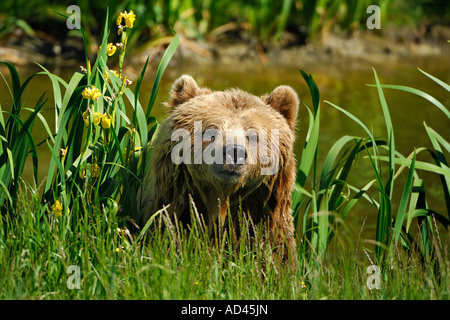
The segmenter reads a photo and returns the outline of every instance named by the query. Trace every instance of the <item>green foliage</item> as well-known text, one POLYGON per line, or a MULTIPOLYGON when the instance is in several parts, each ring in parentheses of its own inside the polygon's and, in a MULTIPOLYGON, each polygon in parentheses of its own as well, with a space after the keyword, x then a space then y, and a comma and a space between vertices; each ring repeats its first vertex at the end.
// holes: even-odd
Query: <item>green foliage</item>
MULTIPOLYGON (((231 32, 264 44, 279 43, 284 32, 290 32, 303 39, 307 37, 312 38, 331 32, 351 32, 364 28, 368 16, 366 9, 371 5, 381 6, 382 20, 392 24, 417 24, 422 21, 428 20, 445 24, 449 22, 449 4, 442 0, 425 0, 405 1, 380 0, 376 1, 362 0, 287 0, 279 1, 257 0, 248 1, 208 0, 155 0, 149 5, 145 0, 136 0, 116 1, 108 1, 111 15, 107 24, 111 25, 119 12, 131 8, 139 18, 134 28, 135 35, 128 45, 131 49, 143 44, 151 45, 156 38, 171 35, 171 30, 175 29, 179 34, 200 40, 213 38, 224 32, 231 32)), ((65 12, 66 6, 50 1, 37 3, 28 1, 12 1, 4 0, 2 4, 2 11, 6 14, 0 16, 0 38, 12 31, 14 27, 19 27, 29 33, 33 32, 32 27, 60 37, 60 28, 54 28, 58 24, 65 24, 65 20, 58 20, 54 12, 65 12)), ((78 0, 77 4, 81 11, 81 23, 88 37, 89 44, 93 37, 102 35, 101 23, 105 16, 103 3, 84 0, 78 0)))
MULTIPOLYGON (((48 76, 52 83, 55 106, 55 131, 51 132, 49 126, 39 113, 45 102, 42 96, 25 123, 20 120, 22 93, 34 75, 21 84, 16 70, 11 64, 3 63, 9 68, 13 86, 13 108, 5 122, 2 115, 0 125, 2 139, 1 180, 2 186, 1 205, 8 200, 9 206, 5 210, 13 210, 21 175, 27 156, 31 154, 33 161, 35 185, 38 181, 37 173, 38 163, 36 147, 30 131, 35 119, 38 115, 47 129, 49 136, 42 144, 44 148, 47 145, 52 156, 44 187, 43 203, 49 206, 58 202, 63 206, 65 214, 76 202, 80 202, 86 207, 97 201, 109 211, 117 212, 119 205, 127 209, 128 220, 138 221, 140 217, 136 202, 136 195, 146 172, 147 158, 147 146, 157 126, 157 120, 150 115, 158 91, 161 78, 179 42, 178 35, 170 44, 157 69, 151 98, 145 111, 138 100, 140 85, 147 67, 146 63, 137 81, 134 94, 129 88, 124 74, 114 73, 107 66, 108 55, 107 48, 109 33, 108 25, 106 24, 98 55, 91 68, 91 63, 86 56, 87 66, 85 72, 75 72, 67 82, 42 67, 43 71, 37 74, 48 76), (99 97, 86 99, 84 95, 87 89, 97 91, 99 97), (132 114, 128 115, 125 103, 131 104, 132 114)), ((123 60, 125 53, 129 30, 125 28, 121 38, 125 46, 116 50, 123 60)), ((84 30, 80 29, 85 38, 84 30)))
POLYGON ((36 103, 34 109, 26 108, 22 108, 22 96, 24 91, 28 84, 35 75, 30 76, 24 83, 21 83, 18 73, 14 66, 6 62, 0 62, 8 67, 11 77, 13 89, 12 90, 8 87, 12 101, 12 110, 9 112, 5 121, 3 114, 4 112, 0 106, 0 172, 0 205, 2 211, 7 210, 14 211, 17 197, 17 193, 27 157, 31 154, 32 159, 35 185, 37 183, 38 162, 36 145, 31 134, 32 128, 36 118, 39 117, 45 125, 45 120, 40 116, 39 112, 45 103, 43 94, 36 103), (24 122, 20 119, 24 111, 31 112, 24 122))
MULTIPOLYGON (((342 221, 360 198, 364 197, 376 206, 380 205, 365 193, 375 181, 372 181, 360 189, 349 184, 347 180, 353 164, 360 152, 366 149, 384 143, 373 139, 365 139, 361 137, 343 136, 330 149, 323 165, 319 180, 317 180, 317 173, 319 169, 319 164, 317 160, 318 145, 320 129, 320 95, 317 87, 311 75, 307 75, 301 71, 303 77, 307 83, 312 96, 314 113, 307 107, 309 115, 309 126, 302 155, 299 161, 299 169, 297 175, 296 188, 293 194, 293 213, 298 235, 304 237, 305 243, 309 244, 311 259, 315 259, 316 256, 323 257, 327 250, 327 246, 333 235, 335 221, 342 221), (347 195, 342 193, 344 187, 348 190, 353 190, 357 193, 350 200, 347 195), (307 187, 307 182, 311 182, 311 187, 307 187)), ((355 120, 360 121, 352 116, 355 120)))
MULTIPOLYGON (((319 92, 311 76, 301 72, 310 90, 313 102, 314 113, 307 107, 310 118, 306 141, 300 160, 292 206, 298 234, 308 246, 310 260, 323 259, 327 252, 327 248, 338 226, 345 218, 359 199, 364 198, 370 202, 378 212, 375 240, 375 261, 383 264, 387 255, 392 256, 392 249, 400 239, 404 249, 411 253, 417 247, 423 258, 436 254, 436 247, 432 246, 433 233, 437 232, 436 219, 448 232, 449 220, 437 209, 429 208, 426 199, 425 186, 417 171, 422 169, 440 175, 443 196, 447 206, 447 216, 449 217, 450 196, 449 191, 450 172, 446 158, 450 152, 449 143, 445 138, 424 124, 433 148, 417 148, 406 158, 395 149, 394 131, 387 102, 384 96, 383 87, 413 93, 428 100, 449 118, 448 110, 441 103, 431 96, 419 90, 403 86, 381 85, 374 69, 375 84, 384 116, 387 140, 375 139, 373 133, 365 126, 363 122, 344 109, 330 102, 324 101, 345 114, 363 129, 368 138, 345 136, 338 139, 329 151, 323 164, 319 180, 317 180, 318 163, 317 158, 319 136, 320 113, 319 92), (348 180, 353 165, 360 156, 361 151, 370 162, 374 175, 374 179, 361 188, 349 184, 348 180), (394 184, 406 166, 410 169, 403 186, 396 215, 393 208, 394 184), (425 150, 431 155, 434 164, 417 160, 416 155, 425 150), (410 229, 413 219, 417 220, 420 236, 420 241, 412 234, 410 229), (366 193, 373 184, 378 189, 378 201, 366 193), (343 194, 344 187, 349 191, 343 194), (387 171, 387 177, 382 171, 387 171), (312 184, 308 188, 308 181, 312 184), (387 151, 387 156, 382 154, 387 151)), ((427 73, 420 71, 448 91, 449 85, 427 73)))
MULTIPOLYGON (((254 225, 239 211, 240 235, 216 225, 209 231, 192 202, 192 226, 182 226, 169 221, 163 209, 157 212, 143 229, 131 234, 128 230, 141 218, 136 202, 136 195, 147 171, 150 144, 158 124, 151 113, 163 74, 179 43, 179 37, 175 35, 158 65, 150 99, 145 110, 139 100, 141 84, 148 65, 147 60, 132 92, 122 71, 114 72, 108 68, 109 43, 115 43, 116 32, 109 33, 107 11, 100 49, 93 65, 86 55, 86 70, 74 73, 67 82, 45 69, 21 82, 15 66, 4 62, 11 78, 11 112, 0 110, 0 274, 0 298, 83 299, 136 299, 140 298, 161 299, 246 299, 387 298, 448 298, 449 272, 448 244, 439 232, 448 232, 450 215, 450 171, 448 164, 450 145, 446 137, 423 123, 432 147, 415 148, 407 157, 395 150, 394 129, 383 90, 391 89, 409 92, 427 100, 448 118, 450 114, 444 105, 427 93, 406 86, 382 85, 374 71, 375 84, 386 126, 385 139, 377 138, 362 121, 344 109, 330 102, 325 102, 348 117, 363 129, 363 136, 340 136, 327 152, 323 164, 318 161, 321 105, 320 94, 312 76, 300 71, 312 96, 312 109, 305 105, 309 116, 307 136, 299 164, 292 204, 298 242, 298 269, 284 273, 284 266, 265 239, 266 231, 254 225), (360 199, 366 200, 377 213, 377 227, 373 249, 363 248, 365 254, 373 253, 375 263, 383 267, 383 279, 389 279, 380 291, 369 291, 365 283, 366 267, 358 258, 358 243, 342 236, 340 231, 360 199), (47 76, 52 84, 55 107, 55 129, 50 127, 40 112, 46 101, 43 94, 31 109, 22 106, 22 94, 35 76, 47 76), (439 175, 446 204, 447 218, 440 208, 429 208, 424 180, 421 176, 423 170, 439 175), (41 195, 38 189, 38 147, 47 147, 52 157, 41 195), (69 290, 64 282, 68 265, 79 265, 83 271, 82 290, 69 290), (374 178, 357 186, 349 182, 356 162, 369 163, 374 178), (35 143, 32 132, 36 118, 40 120, 49 135, 43 142, 35 143), (31 155, 34 185, 28 185, 21 178, 25 163, 31 155), (396 208, 393 200, 398 192, 400 199, 396 208), (424 152, 432 157, 427 161, 422 156, 424 152), (166 228, 157 228, 163 222, 166 228), (424 290, 423 283, 431 285, 424 290)), ((135 29, 125 28, 115 53, 123 65, 129 35, 135 29)), ((420 70, 423 74, 449 92, 448 84, 420 70)), ((87 46, 86 30, 80 29, 87 46)))
MULTIPOLYGON (((248 241, 247 233, 254 227, 242 215, 240 221, 241 241, 236 242, 232 231, 215 229, 215 241, 210 241, 207 229, 192 206, 192 223, 190 235, 168 221, 169 228, 157 229, 141 238, 128 232, 117 215, 102 208, 98 201, 87 207, 75 201, 69 214, 56 217, 49 212, 33 189, 25 186, 20 188, 17 209, 17 217, 1 216, 0 222, 0 299, 97 299, 206 299, 210 300, 221 299, 268 299, 437 299, 448 300, 448 272, 449 252, 443 249, 439 258, 428 258, 422 263, 421 257, 414 252, 410 254, 394 245, 395 257, 389 264, 393 267, 382 274, 380 289, 369 290, 367 286, 367 263, 363 263, 358 259, 354 239, 339 239, 338 245, 329 248, 330 258, 309 260, 306 256, 306 246, 300 246, 299 269, 287 273, 267 241, 248 241), (78 266, 80 270, 80 289, 70 289, 66 283, 73 283, 68 272, 69 266, 78 266), (440 258, 444 268, 438 271, 434 266, 440 258)), ((264 230, 258 228, 254 233, 258 240, 264 236, 264 230)), ((164 219, 165 215, 163 210, 156 215, 164 219)))

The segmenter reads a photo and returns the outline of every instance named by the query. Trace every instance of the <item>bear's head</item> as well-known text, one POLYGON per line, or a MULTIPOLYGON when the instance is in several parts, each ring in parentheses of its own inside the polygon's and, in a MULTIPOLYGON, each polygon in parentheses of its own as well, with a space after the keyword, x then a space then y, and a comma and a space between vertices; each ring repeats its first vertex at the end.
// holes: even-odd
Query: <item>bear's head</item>
POLYGON ((239 234, 239 212, 250 214, 251 221, 256 224, 262 222, 270 228, 276 248, 283 248, 279 244, 287 239, 289 252, 295 253, 294 227, 291 212, 291 195, 294 187, 296 174, 296 164, 293 148, 295 137, 295 127, 299 104, 298 96, 293 89, 287 86, 278 86, 270 94, 259 97, 237 89, 214 91, 204 88, 200 88, 192 77, 183 75, 173 84, 167 106, 170 116, 160 124, 152 140, 150 166, 137 199, 143 215, 141 221, 142 225, 159 212, 167 212, 169 216, 184 224, 192 223, 192 203, 203 218, 212 236, 216 220, 221 225, 230 227, 239 234), (228 211, 231 215, 231 220, 227 219, 228 211))
POLYGON ((236 192, 241 196, 247 195, 264 183, 268 184, 294 161, 293 148, 296 121, 299 103, 298 97, 294 90, 287 86, 280 86, 274 89, 272 93, 259 97, 237 89, 222 91, 213 91, 199 87, 192 77, 184 74, 173 84, 169 100, 166 104, 171 115, 166 123, 171 134, 171 160, 176 165, 185 165, 196 190, 200 190, 218 198, 225 199, 236 192))

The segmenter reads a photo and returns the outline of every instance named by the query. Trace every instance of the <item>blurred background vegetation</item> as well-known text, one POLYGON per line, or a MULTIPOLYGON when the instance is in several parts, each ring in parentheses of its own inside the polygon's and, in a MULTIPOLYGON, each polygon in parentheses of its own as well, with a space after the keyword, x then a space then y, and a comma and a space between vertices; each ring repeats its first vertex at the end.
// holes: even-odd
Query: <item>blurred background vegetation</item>
MULTIPOLYGON (((383 25, 381 32, 388 26, 399 27, 426 28, 431 25, 437 24, 450 25, 450 2, 446 0, 352 0, 285 0, 277 1, 261 0, 239 1, 221 0, 156 0, 151 2, 142 0, 110 0, 109 4, 111 25, 119 12, 132 9, 137 16, 133 30, 134 35, 128 47, 133 48, 154 43, 159 38, 173 34, 171 29, 186 37, 200 41, 214 41, 225 35, 230 38, 236 38, 260 44, 263 48, 276 45, 284 46, 304 44, 308 39, 317 39, 329 33, 334 33, 346 36, 366 28, 366 21, 369 15, 365 13, 368 6, 375 4, 381 7, 383 25)), ((31 36, 38 32, 55 41, 71 36, 78 37, 80 33, 75 30, 68 33, 65 20, 54 12, 65 13, 69 4, 77 4, 81 10, 81 23, 89 39, 98 39, 101 35, 101 27, 104 23, 106 3, 100 1, 78 0, 74 3, 49 0, 40 1, 18 0, 2 0, 0 6, 0 43, 18 28, 31 36)))
MULTIPOLYGON (((167 255, 165 244, 146 247, 162 252, 144 252, 145 256, 155 256, 156 272, 163 272, 162 282, 149 282, 155 272, 142 257, 140 241, 132 242, 132 248, 113 232, 119 225, 117 203, 135 202, 133 197, 115 197, 124 185, 130 190, 140 182, 136 173, 144 174, 138 162, 125 160, 122 152, 148 140, 155 131, 144 130, 166 116, 161 102, 166 100, 172 81, 183 73, 193 74, 200 86, 218 89, 234 86, 261 96, 281 84, 290 84, 298 93, 302 103, 295 149, 301 171, 310 172, 309 178, 298 182, 307 193, 295 195, 298 234, 319 254, 328 249, 333 265, 309 260, 314 281, 311 297, 428 298, 448 299, 448 218, 450 205, 448 165, 442 149, 448 148, 450 63, 448 53, 431 55, 423 60, 408 60, 415 44, 430 41, 442 47, 450 48, 450 0, 336 0, 269 0, 231 1, 224 0, 152 1, 134 0, 101 2, 82 0, 69 1, 0 0, 0 61, 7 61, 0 70, 0 117, 1 145, 0 190, 10 194, 4 201, 19 209, 17 218, 0 227, 0 287, 5 288, 0 294, 7 297, 51 297, 59 292, 61 276, 68 265, 82 263, 95 280, 82 282, 86 290, 75 290, 68 294, 102 297, 148 297, 148 293, 158 297, 236 297, 231 292, 251 292, 251 297, 259 298, 262 292, 291 298, 291 281, 284 291, 254 281, 257 268, 250 254, 251 271, 240 261, 231 261, 230 269, 211 268, 210 254, 190 254, 206 250, 186 249, 187 256, 167 255), (105 44, 118 38, 115 18, 124 10, 133 10, 137 17, 126 49, 137 54, 127 61, 124 72, 133 82, 127 95, 119 96, 122 122, 110 127, 115 138, 104 145, 97 143, 104 131, 85 127, 81 111, 88 106, 80 94, 87 83, 99 88, 105 83, 104 72, 117 61, 117 55, 109 58, 106 67, 106 48, 99 52, 103 59, 96 59, 99 42, 105 44), (331 61, 335 52, 326 53, 314 66, 304 53, 292 50, 290 55, 276 56, 279 60, 292 60, 292 66, 267 66, 243 49, 234 64, 197 65, 187 58, 164 74, 150 63, 165 60, 154 55, 148 60, 139 60, 139 53, 152 46, 164 48, 173 39, 174 29, 181 38, 179 50, 186 44, 217 48, 230 40, 268 52, 271 48, 306 49, 316 58, 321 50, 307 46, 312 42, 330 44, 334 38, 355 40, 343 45, 343 40, 333 44, 353 53, 345 60, 337 54, 337 61, 331 61), (377 257, 381 256, 380 243, 386 244, 395 258, 408 196, 410 196, 407 226, 400 239, 409 256, 398 255, 398 262, 392 263, 384 275, 390 288, 368 296, 360 263, 374 251, 377 257), (347 148, 350 138, 367 134, 387 141, 389 155, 404 163, 403 156, 418 154, 414 176, 401 166, 393 178, 394 162, 389 161, 382 174, 369 160, 355 154, 361 143, 347 148), (209 292, 184 285, 193 274, 204 274, 210 285, 241 271, 245 270, 239 278, 250 275, 250 286, 241 281, 214 284, 209 292), (68 30, 65 18, 56 13, 67 14, 67 6, 78 5, 90 55, 86 57, 79 30, 68 30), (381 7, 381 30, 366 30, 367 7, 374 4, 381 7), (370 43, 379 34, 381 58, 357 62, 361 56, 370 56, 372 48, 361 47, 358 42, 370 43), (72 171, 74 166, 82 171, 83 160, 85 173, 96 164, 103 167, 100 178, 86 180, 72 171), (49 211, 56 211, 58 199, 70 209, 71 215, 64 214, 60 223, 55 223, 49 211), (392 59, 384 41, 406 42, 405 49, 392 59), (89 76, 77 72, 84 57, 100 68, 89 76), (148 105, 145 117, 128 106, 139 101, 148 105), (299 68, 315 74, 305 83, 300 81, 299 68), (16 70, 14 66, 31 66, 35 61, 43 65, 35 70, 16 70), (111 277, 111 266, 133 277, 111 277), (80 160, 82 146, 89 149, 94 156, 80 160), (149 60, 148 74, 156 71, 155 81, 143 77, 149 60), (392 230, 397 238, 390 246, 385 235, 392 230), (355 203, 365 193, 376 201, 355 203), (105 22, 111 33, 103 33, 108 4, 110 18, 105 22), (250 55, 251 69, 239 60, 250 55), (309 221, 320 226, 306 233, 309 221), (72 70, 60 70, 59 65, 68 66, 73 58, 72 70), (412 217, 417 217, 417 225, 408 230, 412 217), (119 162, 128 172, 114 171, 119 162), (377 89, 364 86, 373 82, 376 75, 377 89), (155 101, 153 88, 160 87, 160 93, 155 101), (227 289, 228 283, 240 284, 237 289, 227 289), (174 272, 166 272, 158 266, 170 267, 174 272), (47 191, 44 203, 38 193, 47 191), (337 212, 328 216, 316 210, 337 212), (435 217, 443 221, 440 232, 435 217), (133 126, 125 125, 126 114, 133 126), (377 82, 403 86, 383 86, 377 82), (374 74, 372 61, 378 61, 374 74), (313 96, 313 109, 307 107, 313 96), (189 290, 202 291, 191 296, 189 290), (443 117, 433 104, 447 115, 443 117), (429 171, 441 167, 438 173, 429 171)), ((118 92, 121 82, 116 78, 115 89, 107 94, 118 92)), ((105 105, 100 99, 96 104, 100 114, 105 105)), ((189 242, 196 246, 207 242, 189 242)))

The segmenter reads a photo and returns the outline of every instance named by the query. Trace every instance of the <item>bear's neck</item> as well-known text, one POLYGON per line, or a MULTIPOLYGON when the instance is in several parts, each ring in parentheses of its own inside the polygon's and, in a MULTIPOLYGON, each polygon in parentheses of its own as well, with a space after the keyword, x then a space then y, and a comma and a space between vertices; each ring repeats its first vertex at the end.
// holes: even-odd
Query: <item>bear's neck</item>
POLYGON ((189 193, 194 203, 196 211, 202 215, 211 233, 214 229, 214 223, 224 225, 229 211, 233 219, 236 218, 240 210, 247 212, 250 207, 254 209, 250 213, 254 222, 258 221, 264 216, 263 208, 268 199, 269 191, 269 187, 264 183, 259 184, 261 185, 228 187, 222 186, 203 185, 198 181, 192 180, 191 189, 189 193), (249 194, 253 194, 254 199, 247 199, 249 194))
POLYGON ((213 230, 213 225, 215 221, 217 224, 217 219, 226 216, 230 203, 236 202, 233 196, 230 200, 230 194, 234 194, 232 192, 228 192, 222 188, 216 188, 210 185, 206 186, 201 185, 198 181, 193 181, 193 187, 190 193, 194 202, 195 207, 199 214, 203 214, 203 218, 207 224, 210 231, 213 230))

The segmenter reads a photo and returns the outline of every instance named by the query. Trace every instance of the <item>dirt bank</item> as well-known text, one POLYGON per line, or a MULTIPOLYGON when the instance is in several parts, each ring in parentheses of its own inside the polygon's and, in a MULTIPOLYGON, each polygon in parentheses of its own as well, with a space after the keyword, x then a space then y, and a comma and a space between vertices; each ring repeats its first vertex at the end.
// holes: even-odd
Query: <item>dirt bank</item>
MULTIPOLYGON (((356 65, 360 62, 376 64, 403 60, 413 58, 447 55, 450 53, 450 28, 438 25, 430 27, 425 30, 408 28, 386 30, 381 34, 375 31, 367 31, 354 33, 350 36, 331 34, 322 37, 314 41, 307 41, 301 44, 290 44, 283 46, 275 46, 263 48, 260 44, 238 39, 224 39, 210 43, 195 43, 184 38, 181 39, 181 44, 173 59, 173 64, 218 64, 234 66, 239 65, 265 64, 274 66, 293 67, 298 67, 299 61, 305 65, 313 63, 338 63, 343 60, 352 60, 356 65)), ((158 61, 162 51, 160 48, 152 48, 136 55, 134 61, 142 65, 148 55, 158 61)))
MULTIPOLYGON (((300 43, 295 43, 284 42, 284 45, 268 45, 264 47, 256 42, 231 37, 223 36, 212 41, 194 41, 181 36, 180 45, 171 62, 171 66, 177 67, 184 64, 197 65, 215 65, 246 66, 265 65, 289 67, 297 67, 314 63, 323 63, 332 64, 348 60, 352 60, 352 67, 356 67, 360 64, 375 64, 398 61, 412 58, 448 55, 450 51, 450 27, 438 25, 432 25, 415 29, 407 27, 386 29, 381 32, 368 30, 355 33, 349 36, 345 36, 333 34, 324 35, 314 41, 304 41, 300 43)), ((0 44, 0 60, 10 62, 19 67, 29 67, 37 62, 52 69, 76 67, 84 64, 84 51, 83 44, 80 38, 69 38, 59 41, 41 32, 36 32, 35 36, 31 37, 17 29, 0 44)), ((164 40, 161 44, 145 48, 139 48, 129 54, 126 63, 130 73, 139 73, 148 55, 153 65, 159 61, 167 44, 164 40)))

